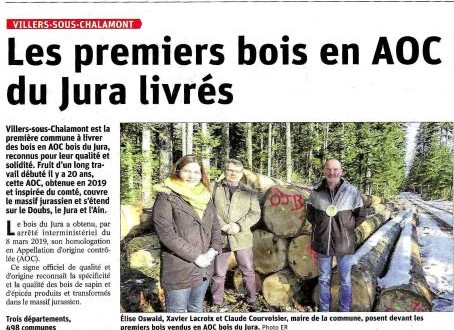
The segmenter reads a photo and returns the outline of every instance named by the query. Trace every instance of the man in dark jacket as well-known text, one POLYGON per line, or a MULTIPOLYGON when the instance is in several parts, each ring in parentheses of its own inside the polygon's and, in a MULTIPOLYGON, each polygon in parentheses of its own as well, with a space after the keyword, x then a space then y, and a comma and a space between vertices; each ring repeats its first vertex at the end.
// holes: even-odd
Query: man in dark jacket
POLYGON ((320 291, 320 311, 325 312, 330 310, 331 290, 331 273, 333 257, 336 257, 337 266, 339 271, 340 284, 339 301, 339 312, 346 312, 350 310, 352 296, 351 273, 351 257, 355 251, 355 237, 354 230, 365 218, 365 214, 361 196, 357 188, 347 182, 342 176, 342 167, 340 162, 334 158, 326 161, 324 168, 324 179, 314 187, 307 204, 308 208, 307 219, 312 225, 312 247, 318 254, 319 281, 320 291))

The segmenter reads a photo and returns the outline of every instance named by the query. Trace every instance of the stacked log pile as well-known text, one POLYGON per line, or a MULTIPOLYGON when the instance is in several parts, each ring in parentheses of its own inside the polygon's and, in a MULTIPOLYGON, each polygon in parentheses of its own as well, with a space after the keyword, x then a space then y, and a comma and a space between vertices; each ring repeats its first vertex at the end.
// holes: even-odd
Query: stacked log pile
POLYGON ((375 310, 381 312, 424 312, 431 311, 431 307, 432 295, 425 278, 422 269, 416 231, 416 216, 412 215, 407 218, 403 225, 402 233, 400 238, 393 253, 389 268, 385 276, 379 280, 381 290, 375 310))
MULTIPOLYGON (((254 231, 254 261, 256 271, 268 276, 263 280, 262 289, 263 295, 268 304, 272 306, 281 306, 286 301, 292 301, 295 292, 289 289, 298 287, 290 284, 297 279, 300 284, 318 277, 317 254, 311 247, 311 226, 306 220, 306 201, 310 193, 308 189, 292 185, 283 186, 277 185, 270 188, 264 195, 262 202, 262 217, 266 228, 254 231), (273 292, 279 291, 280 299, 273 299, 273 292), (280 272, 276 276, 274 272, 280 272), (284 298, 285 294, 290 295, 284 298), (283 286, 280 290, 279 285, 283 286)), ((377 196, 366 197, 373 209, 374 214, 368 217, 366 221, 356 229, 357 243, 361 244, 386 221, 391 217, 391 211, 381 201, 377 196)))
POLYGON ((160 259, 160 243, 156 234, 151 234, 134 238, 126 244, 126 253, 128 265, 131 269, 137 270, 146 276, 159 279, 160 259))
MULTIPOLYGON (((357 312, 364 312, 371 311, 374 305, 378 278, 383 274, 392 249, 400 234, 401 230, 400 222, 407 217, 413 215, 406 211, 401 211, 396 216, 381 227, 357 250, 352 259, 352 305, 351 310, 357 312)), ((339 281, 337 276, 333 276, 331 286, 331 294, 332 298, 330 307, 332 311, 337 311, 338 307, 338 303, 339 281)), ((318 285, 313 294, 314 301, 318 304, 319 290, 318 285)))

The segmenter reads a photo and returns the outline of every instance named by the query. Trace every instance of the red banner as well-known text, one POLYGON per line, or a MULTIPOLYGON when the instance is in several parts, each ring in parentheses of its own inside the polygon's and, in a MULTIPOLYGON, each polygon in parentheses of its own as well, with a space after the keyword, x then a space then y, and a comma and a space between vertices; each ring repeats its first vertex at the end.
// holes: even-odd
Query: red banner
POLYGON ((114 19, 110 18, 108 19, 6 19, 6 29, 140 29, 142 25, 141 19, 114 19))

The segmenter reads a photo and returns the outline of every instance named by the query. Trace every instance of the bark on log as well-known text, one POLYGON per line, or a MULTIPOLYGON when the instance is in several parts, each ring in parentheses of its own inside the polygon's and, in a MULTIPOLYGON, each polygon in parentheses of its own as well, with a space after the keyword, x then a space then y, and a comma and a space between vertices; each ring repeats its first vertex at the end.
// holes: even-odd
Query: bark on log
MULTIPOLYGON (((382 274, 384 270, 391 251, 401 231, 400 223, 408 212, 404 211, 388 222, 383 226, 368 239, 355 254, 352 258, 352 300, 351 311, 358 312, 364 312, 371 311, 373 307, 376 292, 377 280, 382 274)), ((331 300, 330 311, 338 311, 338 295, 340 286, 336 275, 332 280, 331 287, 331 300)), ((313 295, 314 302, 319 305, 319 285, 317 285, 313 295)))
POLYGON ((421 264, 418 241, 417 242, 416 222, 416 218, 408 218, 404 228, 394 251, 387 274, 379 282, 382 289, 375 310, 381 312, 427 312, 431 310, 432 295, 425 278, 421 264))
POLYGON ((276 183, 279 185, 284 186, 288 188, 292 189, 300 193, 300 195, 305 199, 303 200, 307 200, 312 190, 309 186, 293 183, 292 182, 280 183, 275 179, 276 183))
POLYGON ((294 238, 290 241, 288 252, 288 256, 289 266, 298 277, 304 280, 310 279, 318 276, 318 271, 317 254, 311 247, 311 235, 301 235, 294 238))
MULTIPOLYGON (((351 311, 354 312, 370 311, 373 307, 377 282, 375 277, 368 268, 365 268, 360 265, 352 267, 351 279, 352 283, 352 300, 351 311)), ((338 311, 339 291, 340 285, 337 270, 334 270, 331 281, 331 300, 330 311, 338 311)), ((316 305, 319 305, 320 286, 317 284, 313 292, 313 299, 316 305)))
POLYGON ((372 205, 376 205, 381 204, 383 200, 379 196, 373 195, 371 195, 372 201, 372 205))
POLYGON ((263 282, 262 287, 263 296, 265 300, 270 306, 281 307, 292 305, 294 295, 300 292, 301 286, 297 278, 292 271, 288 269, 285 269, 280 271, 265 278, 263 282))
POLYGON ((383 204, 375 204, 371 206, 374 210, 375 214, 380 214, 386 211, 387 210, 387 206, 383 204))
POLYGON ((126 252, 128 264, 129 267, 138 271, 149 277, 156 279, 159 279, 160 271, 160 244, 157 235, 145 235, 147 236, 137 237, 128 242, 126 246, 126 252))
POLYGON ((266 191, 272 187, 274 187, 276 184, 274 180, 264 175, 250 171, 251 170, 244 169, 244 175, 241 181, 253 189, 256 190, 259 195, 263 195, 266 191))
POLYGON ((306 202, 298 191, 285 187, 278 186, 280 187, 273 187, 266 192, 262 211, 263 219, 268 229, 275 234, 284 237, 293 237, 300 232, 305 222, 306 212, 306 202))
POLYGON ((387 220, 382 214, 373 214, 375 215, 368 216, 365 221, 361 223, 361 225, 356 228, 355 231, 356 242, 359 246, 361 244, 373 233, 387 220))
MULTIPOLYGON (((233 285, 236 291, 242 294, 244 293, 244 287, 243 276, 241 271, 238 267, 234 272, 233 277, 233 285)), ((255 272, 256 286, 256 291, 257 293, 261 291, 263 281, 261 276, 259 273, 255 272)))
POLYGON ((230 256, 228 263, 228 270, 233 270, 237 265, 237 263, 234 253, 231 253, 230 256))
POLYGON ((367 208, 371 207, 372 203, 372 196, 370 195, 362 195, 363 203, 365 208, 367 208))
POLYGON ((133 228, 140 225, 141 221, 142 207, 140 206, 126 205, 121 205, 120 212, 121 210, 121 215, 120 219, 121 223, 121 240, 123 240, 130 232, 133 228))
POLYGON ((272 233, 260 229, 253 232, 253 246, 254 264, 255 270, 263 274, 269 274, 280 270, 287 266, 287 262, 288 242, 285 238, 276 236, 272 233))

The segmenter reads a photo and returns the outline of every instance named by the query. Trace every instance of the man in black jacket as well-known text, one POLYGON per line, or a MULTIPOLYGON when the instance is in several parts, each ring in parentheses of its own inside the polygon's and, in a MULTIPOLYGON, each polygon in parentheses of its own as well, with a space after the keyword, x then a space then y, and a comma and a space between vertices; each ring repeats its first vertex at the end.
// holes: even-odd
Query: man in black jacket
POLYGON ((312 247, 318 254, 319 281, 320 291, 320 311, 325 312, 330 310, 331 290, 331 273, 333 256, 336 258, 340 281, 339 304, 339 312, 350 312, 352 295, 351 274, 351 257, 354 253, 356 244, 354 230, 365 218, 365 214, 361 196, 357 188, 347 182, 342 176, 342 165, 337 159, 333 158, 326 161, 324 167, 324 179, 316 185, 308 200, 308 208, 307 219, 312 225, 312 247))

